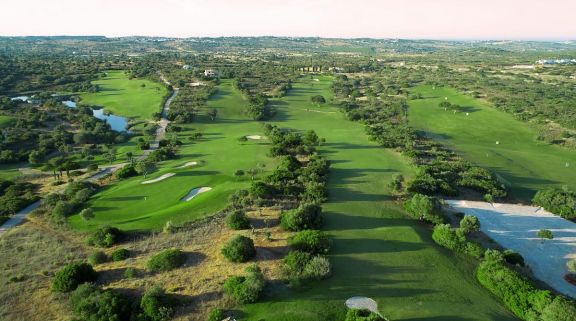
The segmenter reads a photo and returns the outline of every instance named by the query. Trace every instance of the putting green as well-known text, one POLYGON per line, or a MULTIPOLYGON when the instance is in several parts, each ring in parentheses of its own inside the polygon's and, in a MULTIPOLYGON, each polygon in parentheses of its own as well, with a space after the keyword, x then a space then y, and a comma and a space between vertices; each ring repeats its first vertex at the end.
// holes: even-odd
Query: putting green
POLYGON ((265 165, 264 170, 272 170, 276 161, 266 156, 269 146, 266 140, 239 142, 238 137, 245 135, 263 135, 262 124, 248 119, 243 113, 245 102, 240 93, 233 88, 231 80, 224 80, 219 87, 219 92, 208 101, 209 108, 217 108, 219 117, 214 121, 202 113, 193 124, 181 125, 184 129, 177 137, 185 143, 180 150, 178 159, 159 163, 159 170, 146 178, 136 177, 114 183, 93 197, 89 205, 95 212, 95 218, 85 223, 78 215, 70 217, 70 223, 75 229, 90 230, 106 224, 113 225, 125 230, 160 230, 167 220, 171 220, 176 224, 215 213, 226 206, 228 196, 235 191, 249 186, 251 178, 246 176, 241 178, 234 177, 234 172, 239 169, 247 170, 253 168, 257 168, 259 163, 265 165), (188 202, 180 201, 193 189, 200 187, 213 187, 209 193, 201 193, 188 202), (176 173, 172 177, 150 184, 140 184, 144 181, 154 179, 168 173, 176 173), (203 137, 198 142, 189 142, 188 137, 197 132, 202 133, 203 137), (195 161, 199 164, 179 169, 183 164, 195 161))
POLYGON ((317 107, 310 104, 310 97, 319 94, 329 98, 331 78, 318 76, 320 81, 297 82, 285 98, 274 101, 278 112, 275 124, 303 130, 314 129, 319 136, 328 139, 320 151, 332 161, 329 185, 329 201, 323 206, 325 215, 325 229, 334 240, 333 252, 330 256, 333 266, 333 276, 327 280, 309 283, 304 289, 294 290, 280 286, 260 303, 245 306, 246 320, 311 321, 325 320, 330 321, 344 319, 346 299, 355 296, 366 296, 376 300, 381 311, 393 320, 515 320, 474 278, 472 263, 436 246, 431 239, 431 232, 428 227, 406 217, 394 202, 387 187, 392 175, 398 173, 410 176, 414 171, 400 155, 379 147, 368 139, 362 124, 350 122, 334 107, 328 105, 317 107), (311 110, 327 111, 322 114, 311 110))
POLYGON ((85 104, 104 106, 105 110, 109 111, 116 115, 130 118, 151 119, 153 113, 161 111, 161 106, 164 96, 167 92, 166 86, 163 84, 144 79, 129 79, 127 74, 123 71, 107 71, 107 77, 91 82, 100 86, 100 91, 96 93, 85 93, 81 95, 81 102, 85 104))
POLYGON ((510 115, 491 107, 486 103, 459 93, 451 88, 420 86, 410 89, 415 93, 421 93, 425 99, 410 101, 409 116, 412 126, 425 132, 432 137, 441 141, 462 154, 466 159, 492 170, 500 176, 511 188, 512 196, 528 202, 537 190, 551 186, 560 187, 564 184, 576 190, 576 152, 536 141, 537 131, 529 124, 516 120, 510 115), (446 96, 448 102, 463 106, 463 112, 455 113, 445 110, 438 106, 440 102, 444 101, 446 96))

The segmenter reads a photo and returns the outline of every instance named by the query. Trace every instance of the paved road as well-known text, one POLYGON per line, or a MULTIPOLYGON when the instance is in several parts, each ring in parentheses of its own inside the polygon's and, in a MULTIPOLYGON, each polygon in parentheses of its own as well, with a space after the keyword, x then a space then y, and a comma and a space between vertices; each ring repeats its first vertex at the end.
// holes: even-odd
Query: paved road
MULTIPOLYGON (((169 120, 167 118, 171 103, 178 93, 179 88, 173 88, 173 91, 171 95, 164 104, 161 115, 161 119, 159 122, 159 128, 157 129, 154 142, 150 144, 150 148, 137 158, 138 161, 145 159, 150 155, 150 153, 158 148, 160 140, 164 139, 169 120)), ((13 216, 0 227, 0 235, 7 231, 9 229, 21 223, 30 212, 39 207, 41 200, 39 200, 31 204, 13 216)), ((87 181, 93 182, 120 169, 129 163, 121 163, 104 167, 85 179, 87 181)), ((160 77, 164 83, 170 86, 171 85, 165 77, 160 73, 160 77)), ((64 189, 57 191, 57 193, 62 193, 64 189)))

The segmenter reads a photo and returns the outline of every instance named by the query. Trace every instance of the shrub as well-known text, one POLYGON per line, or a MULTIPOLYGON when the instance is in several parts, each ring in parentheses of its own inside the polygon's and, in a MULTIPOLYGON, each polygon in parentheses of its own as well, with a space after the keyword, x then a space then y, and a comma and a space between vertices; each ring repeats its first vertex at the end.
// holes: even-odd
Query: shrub
POLYGON ((70 302, 73 308, 75 315, 81 320, 92 321, 129 320, 131 313, 130 308, 131 304, 121 295, 110 290, 102 291, 92 284, 84 283, 77 288, 71 295, 70 302))
POLYGON ((366 309, 351 309, 347 312, 345 321, 384 321, 386 320, 377 314, 370 311, 366 309))
POLYGON ((438 224, 438 223, 442 223, 442 213, 440 201, 436 198, 417 193, 412 196, 412 198, 405 203, 405 208, 408 213, 414 217, 423 220, 438 224))
POLYGON ((545 209, 562 217, 567 219, 571 219, 576 218, 576 192, 564 190, 556 189, 545 189, 537 192, 532 201, 537 205, 541 206, 545 209))
POLYGON ((232 262, 245 262, 249 260, 255 256, 256 252, 253 241, 249 238, 244 236, 238 235, 233 238, 222 248, 221 252, 223 256, 227 259, 232 262))
POLYGON ((91 172, 96 171, 98 168, 98 164, 91 163, 93 164, 89 164, 87 167, 87 170, 91 172))
POLYGON ((304 268, 303 274, 304 278, 311 279, 315 279, 320 280, 329 277, 331 273, 331 265, 329 259, 323 256, 318 256, 313 257, 306 265, 304 268))
POLYGON ((503 251, 503 256, 505 261, 509 264, 513 265, 517 265, 524 266, 525 264, 523 257, 518 253, 512 250, 508 250, 503 251))
POLYGON ((460 222, 460 228, 461 228, 463 232, 467 233, 476 232, 480 230, 480 223, 477 217, 469 215, 465 215, 460 222))
POLYGON ((116 243, 119 239, 123 233, 119 229, 108 226, 104 227, 100 228, 93 233, 87 240, 88 245, 100 247, 110 247, 116 243))
POLYGON ((290 280, 311 279, 322 279, 328 277, 331 272, 331 267, 327 258, 318 255, 314 256, 309 253, 298 251, 290 251, 283 261, 284 265, 283 270, 285 277, 290 280))
POLYGON ((240 210, 235 210, 227 215, 226 218, 226 223, 229 228, 235 230, 247 229, 250 228, 250 223, 244 211, 240 210))
POLYGON ((258 300, 262 293, 266 283, 260 269, 256 265, 246 268, 247 276, 238 276, 230 278, 224 283, 224 292, 235 300, 238 304, 253 303, 258 300))
POLYGON ((208 321, 221 321, 225 318, 224 313, 221 309, 215 308, 211 310, 208 317, 208 321))
POLYGON ((72 263, 67 265, 61 270, 56 273, 53 281, 52 288, 54 291, 61 292, 69 292, 77 288, 80 284, 88 282, 94 282, 97 278, 97 273, 93 269, 91 265, 86 263, 72 263))
POLYGON ((148 270, 154 272, 167 271, 172 270, 181 266, 185 263, 186 259, 186 255, 180 250, 176 249, 167 249, 153 256, 148 260, 147 265, 148 270))
POLYGON ((560 296, 557 296, 552 302, 543 309, 541 316, 541 321, 571 321, 576 320, 576 303, 560 296))
POLYGON ((571 259, 573 260, 569 260, 566 264, 568 270, 573 273, 576 273, 576 259, 571 259))
POLYGON ((136 269, 132 268, 133 267, 129 267, 127 268, 126 268, 123 274, 124 278, 131 279, 135 277, 136 277, 137 274, 136 269))
POLYGON ((451 250, 460 251, 462 246, 466 242, 463 232, 459 229, 452 229, 449 224, 439 224, 434 227, 433 231, 432 238, 436 243, 451 250))
POLYGON ((302 204, 299 208, 282 214, 280 223, 282 228, 289 231, 299 231, 307 229, 317 229, 321 228, 322 224, 322 208, 317 204, 302 204))
POLYGON ((90 208, 86 208, 81 211, 79 215, 83 220, 87 221, 95 217, 93 210, 90 208))
POLYGON ((542 229, 537 232, 537 236, 543 240, 546 239, 553 239, 554 237, 552 231, 544 229, 542 229))
POLYGON ((120 249, 118 249, 112 252, 111 257, 112 261, 117 262, 117 261, 121 261, 127 259, 130 255, 130 254, 129 250, 122 248, 120 249))
POLYGON ((115 174, 117 178, 121 179, 125 179, 131 177, 137 176, 138 174, 134 166, 124 166, 124 167, 118 170, 115 174))
POLYGON ((92 253, 88 256, 88 261, 92 266, 97 265, 103 263, 105 263, 108 259, 107 255, 103 252, 101 251, 97 251, 92 253))
POLYGON ((297 233, 288 240, 288 243, 293 250, 301 251, 306 252, 313 254, 326 254, 330 249, 331 243, 329 239, 326 234, 320 231, 316 230, 304 230, 297 233))
POLYGON ((141 319, 153 321, 162 321, 170 319, 174 312, 174 303, 171 297, 167 295, 163 289, 159 286, 155 286, 146 291, 146 292, 141 299, 140 303, 140 307, 142 310, 141 319))

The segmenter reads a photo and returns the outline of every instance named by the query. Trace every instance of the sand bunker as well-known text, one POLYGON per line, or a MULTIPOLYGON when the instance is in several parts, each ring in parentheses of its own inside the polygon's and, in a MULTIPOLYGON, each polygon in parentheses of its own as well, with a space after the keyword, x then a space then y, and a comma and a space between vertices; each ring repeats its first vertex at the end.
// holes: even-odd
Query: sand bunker
POLYGON ((510 204, 504 204, 457 200, 447 200, 448 204, 457 211, 476 216, 480 222, 482 231, 502 246, 513 250, 521 254, 536 277, 547 283, 560 292, 572 297, 576 297, 576 286, 570 284, 564 280, 566 262, 572 258, 576 258, 576 224, 546 211, 539 207, 510 204), (543 241, 536 236, 539 229, 547 229, 553 232, 554 236, 552 240, 543 241))
POLYGON ((321 81, 320 80, 316 78, 314 79, 313 80, 313 81, 317 82, 321 81))
POLYGON ((259 140, 266 139, 266 137, 265 136, 255 135, 249 135, 245 137, 248 139, 255 140, 259 140))
POLYGON ((175 175, 175 173, 167 173, 155 179, 144 181, 140 184, 149 184, 154 183, 160 181, 161 181, 175 175))
POLYGON ((350 309, 365 309, 370 311, 379 315, 377 302, 375 302, 372 298, 356 296, 358 297, 352 297, 346 300, 345 305, 350 309))
POLYGON ((192 162, 188 162, 183 165, 182 165, 178 167, 175 168, 179 169, 184 168, 197 165, 199 163, 195 161, 190 161, 192 162))
POLYGON ((189 201, 199 194, 212 190, 212 188, 210 187, 201 187, 199 188, 195 188, 190 191, 185 197, 180 200, 182 201, 189 201))

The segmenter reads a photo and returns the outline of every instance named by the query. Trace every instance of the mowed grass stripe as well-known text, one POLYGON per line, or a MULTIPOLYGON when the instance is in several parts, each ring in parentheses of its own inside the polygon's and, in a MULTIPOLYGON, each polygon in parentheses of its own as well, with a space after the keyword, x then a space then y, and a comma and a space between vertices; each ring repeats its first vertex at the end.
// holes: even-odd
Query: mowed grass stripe
POLYGON ((560 187, 564 185, 576 190, 576 152, 536 141, 537 133, 533 125, 515 119, 507 113, 500 111, 481 101, 459 93, 454 89, 442 87, 420 86, 412 89, 413 93, 421 93, 425 99, 410 101, 409 118, 412 126, 425 132, 432 137, 441 141, 460 153, 467 159, 479 165, 493 170, 508 183, 514 197, 528 202, 537 190, 548 187, 560 187), (464 112, 454 113, 437 106, 446 99, 450 102, 464 107, 464 112))
POLYGON ((343 304, 347 298, 354 296, 369 296, 377 301, 382 312, 396 320, 515 320, 484 288, 477 283, 473 275, 474 266, 471 262, 435 245, 431 239, 431 232, 428 227, 406 217, 394 202, 387 187, 392 175, 399 173, 410 176, 414 171, 400 155, 379 147, 368 139, 362 124, 350 122, 334 107, 329 105, 317 107, 310 104, 310 97, 319 94, 329 98, 331 77, 320 77, 320 82, 306 80, 296 83, 286 97, 275 102, 278 113, 274 123, 283 126, 303 130, 314 129, 320 137, 327 139, 327 143, 321 147, 321 152, 332 161, 329 185, 330 200, 323 206, 325 214, 325 229, 333 238, 334 246, 331 258, 335 271, 331 278, 323 281, 308 283, 304 289, 290 289, 280 286, 274 287, 275 291, 261 303, 246 306, 247 320, 311 321, 324 320, 343 320, 346 309, 343 304), (327 112, 322 114, 311 110, 327 112))

